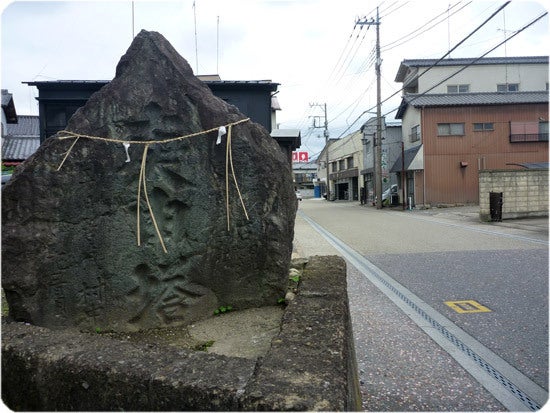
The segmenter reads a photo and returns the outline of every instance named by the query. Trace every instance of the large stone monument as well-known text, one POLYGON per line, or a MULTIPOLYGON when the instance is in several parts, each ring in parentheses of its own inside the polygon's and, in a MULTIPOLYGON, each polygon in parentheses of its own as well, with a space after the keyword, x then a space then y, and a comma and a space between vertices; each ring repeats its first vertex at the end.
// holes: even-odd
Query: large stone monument
POLYGON ((18 169, 2 192, 2 286, 6 294, 12 319, 53 328, 73 327, 83 330, 128 331, 188 323, 208 316, 221 305, 244 308, 275 304, 285 291, 291 253, 296 205, 290 166, 277 144, 263 127, 250 121, 234 107, 215 97, 205 85, 194 76, 190 67, 162 35, 142 30, 136 37, 116 68, 116 77, 92 97, 69 121, 66 130, 46 140, 36 153, 18 169))

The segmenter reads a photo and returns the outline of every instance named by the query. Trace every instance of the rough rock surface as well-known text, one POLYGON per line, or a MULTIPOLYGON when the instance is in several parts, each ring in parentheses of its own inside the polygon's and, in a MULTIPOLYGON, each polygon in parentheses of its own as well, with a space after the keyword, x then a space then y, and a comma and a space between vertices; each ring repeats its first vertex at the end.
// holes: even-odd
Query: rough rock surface
MULTIPOLYGON (((2 194, 2 285, 6 293, 12 319, 50 327, 76 327, 80 329, 126 331, 188 323, 203 318, 222 305, 244 308, 275 304, 285 291, 291 254, 296 203, 290 167, 281 150, 263 127, 249 121, 233 126, 231 147, 235 174, 249 218, 245 214, 230 175, 230 228, 228 232, 226 217, 226 136, 216 145, 217 131, 174 142, 148 145, 145 174, 147 194, 167 251, 163 251, 151 218, 142 186, 140 206, 141 246, 137 245, 137 199, 141 163, 145 145, 136 143, 129 147, 129 163, 122 144, 79 137, 61 169, 56 170, 75 139, 59 140, 62 132, 46 141, 16 172, 2 194)), ((84 135, 136 141, 160 140, 195 133, 225 125, 246 118, 237 109, 214 96, 207 87, 194 76, 189 65, 159 33, 142 31, 119 62, 114 79, 93 96, 69 121, 67 130, 84 135)))

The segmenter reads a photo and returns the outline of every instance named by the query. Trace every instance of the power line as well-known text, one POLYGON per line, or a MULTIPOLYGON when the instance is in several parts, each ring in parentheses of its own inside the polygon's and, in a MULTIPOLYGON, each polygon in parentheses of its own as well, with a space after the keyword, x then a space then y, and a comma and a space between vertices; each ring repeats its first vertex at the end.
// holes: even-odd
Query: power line
MULTIPOLYGON (((340 75, 340 77, 335 81, 336 85, 342 78, 351 64, 362 44, 365 38, 368 31, 368 26, 366 30, 367 31, 365 31, 361 40, 353 53, 353 54, 347 63, 346 67, 345 67, 340 75)), ((341 67, 344 67, 344 63, 346 62, 347 58, 351 52, 352 49, 350 49, 344 60, 341 67)), ((356 35, 356 39, 360 36, 360 32, 356 35)), ((352 47, 356 44, 356 40, 353 46, 352 47)), ((338 70, 337 75, 339 72, 338 70)))
POLYGON ((332 76, 335 70, 338 66, 343 55, 347 47, 350 42, 350 40, 352 37, 356 27, 356 24, 349 36, 345 46, 344 47, 337 60, 327 80, 327 82, 329 81, 332 76))
POLYGON ((402 3, 396 8, 386 13, 385 12, 392 6, 394 6, 392 5, 399 2, 396 1, 390 6, 385 10, 380 12, 380 13, 384 13, 386 14, 381 15, 380 18, 381 19, 386 17, 390 15, 403 7, 409 3, 409 1, 402 3))
MULTIPOLYGON (((387 50, 391 50, 392 48, 397 47, 417 37, 421 34, 428 30, 430 30, 437 25, 441 23, 451 16, 446 16, 444 19, 430 27, 426 28, 428 24, 432 23, 435 20, 448 13, 448 9, 449 11, 462 2, 458 2, 452 6, 420 26, 416 29, 409 33, 389 43, 382 46, 383 51, 387 50), (389 47, 411 36, 422 29, 426 29, 419 34, 392 47, 389 47)), ((471 2, 469 2, 458 10, 454 11, 453 15, 464 8, 464 7, 468 6, 471 2)))
MULTIPOLYGON (((503 9, 511 3, 508 1, 501 6, 490 16, 474 30, 458 43, 450 50, 446 53, 438 60, 424 71, 423 73, 419 74, 418 79, 438 64, 447 56, 461 45, 499 13, 503 9)), ((360 114, 355 120, 339 137, 340 137, 350 129, 362 116, 371 111, 375 108, 375 105, 360 114)), ((388 97, 383 100, 382 104, 404 90, 401 88, 388 97)), ((397 108, 387 113, 391 113, 399 108, 397 108)), ((544 16, 543 15, 537 19, 537 21, 544 16)), ((488 52, 481 57, 484 56, 494 49, 493 49, 488 52)), ((509 38, 510 40, 513 36, 509 38)))
MULTIPOLYGON (((429 89, 422 93, 416 96, 407 103, 410 103, 423 96, 435 88, 453 77, 475 63, 485 56, 504 44, 511 39, 541 19, 549 13, 545 12, 534 20, 526 25, 522 28, 517 31, 512 35, 489 50, 479 57, 472 60, 472 61, 449 76, 436 84, 429 89)), ((398 107, 388 112, 384 116, 395 111, 400 108, 398 107)))

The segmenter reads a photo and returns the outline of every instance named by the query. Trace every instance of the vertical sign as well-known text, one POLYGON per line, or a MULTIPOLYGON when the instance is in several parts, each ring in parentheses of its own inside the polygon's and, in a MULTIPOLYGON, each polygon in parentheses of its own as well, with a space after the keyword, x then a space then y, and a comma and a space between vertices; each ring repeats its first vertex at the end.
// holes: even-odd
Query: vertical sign
POLYGON ((304 152, 293 152, 292 155, 292 161, 295 162, 307 162, 309 161, 308 152, 302 151, 304 152))

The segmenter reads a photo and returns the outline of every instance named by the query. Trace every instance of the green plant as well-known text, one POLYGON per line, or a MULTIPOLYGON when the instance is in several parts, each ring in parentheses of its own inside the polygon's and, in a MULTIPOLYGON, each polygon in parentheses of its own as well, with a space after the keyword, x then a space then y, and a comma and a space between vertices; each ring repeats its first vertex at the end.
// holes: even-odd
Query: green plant
POLYGON ((97 334, 101 334, 102 332, 101 328, 100 327, 96 327, 95 330, 95 331, 97 334))
POLYGON ((286 303, 286 299, 283 297, 282 297, 277 300, 277 304, 281 305, 285 305, 286 303))
POLYGON ((206 351, 213 345, 215 341, 214 340, 210 340, 203 343, 200 343, 196 345, 193 347, 195 351, 206 351))
POLYGON ((300 275, 294 275, 296 276, 289 277, 289 279, 297 283, 298 283, 300 279, 300 275))
POLYGON ((214 310, 214 315, 219 315, 224 313, 229 312, 233 310, 233 307, 229 305, 230 306, 220 306, 218 309, 214 310))

